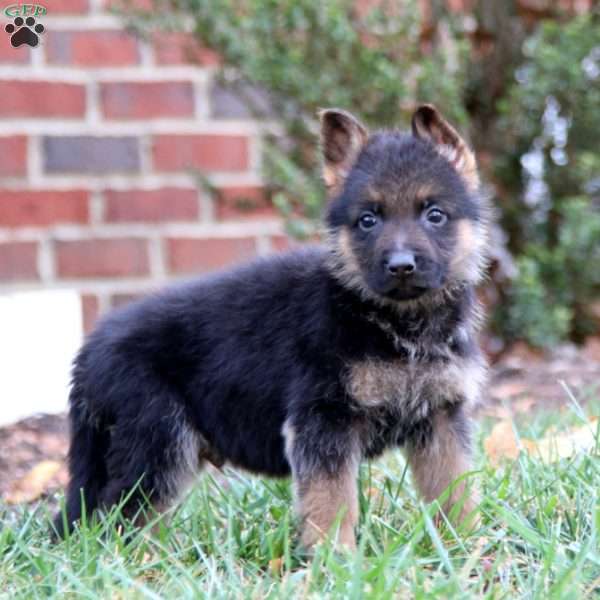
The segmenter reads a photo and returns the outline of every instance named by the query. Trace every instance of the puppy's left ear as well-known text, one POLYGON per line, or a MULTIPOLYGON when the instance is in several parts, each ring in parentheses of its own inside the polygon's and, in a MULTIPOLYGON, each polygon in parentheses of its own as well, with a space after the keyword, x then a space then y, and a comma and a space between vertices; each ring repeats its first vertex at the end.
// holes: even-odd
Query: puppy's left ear
POLYGON ((418 107, 413 115, 411 124, 413 136, 432 142, 435 146, 437 151, 451 163, 463 178, 471 191, 479 188, 479 179, 475 155, 458 133, 442 116, 433 105, 426 104, 418 107))
POLYGON ((368 139, 368 131, 355 117, 348 112, 338 109, 324 109, 319 112, 321 128, 321 142, 324 161, 323 178, 330 194, 335 194, 340 190, 350 170, 368 139))

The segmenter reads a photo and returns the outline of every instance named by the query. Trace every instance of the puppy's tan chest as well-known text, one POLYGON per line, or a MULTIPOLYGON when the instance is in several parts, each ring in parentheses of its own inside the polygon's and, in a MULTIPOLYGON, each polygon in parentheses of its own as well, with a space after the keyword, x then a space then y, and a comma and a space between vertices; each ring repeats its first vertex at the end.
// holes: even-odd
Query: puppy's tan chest
POLYGON ((351 363, 347 372, 346 387, 349 394, 356 402, 365 407, 395 406, 403 412, 412 413, 418 417, 425 417, 434 406, 460 400, 472 405, 478 402, 481 387, 485 378, 485 366, 482 360, 476 358, 429 362, 368 359, 351 363))

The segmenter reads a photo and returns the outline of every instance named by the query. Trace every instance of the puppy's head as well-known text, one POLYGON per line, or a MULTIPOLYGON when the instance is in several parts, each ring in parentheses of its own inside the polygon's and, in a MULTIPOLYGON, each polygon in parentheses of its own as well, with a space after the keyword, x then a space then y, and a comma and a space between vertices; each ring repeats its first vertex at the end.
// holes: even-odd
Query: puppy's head
POLYGON ((474 155, 460 136, 432 105, 422 105, 412 116, 412 132, 382 131, 371 134, 352 114, 334 109, 321 111, 321 139, 324 158, 324 179, 330 195, 327 219, 333 258, 331 267, 335 276, 346 285, 378 299, 400 302, 426 298, 465 283, 476 283, 480 278, 485 261, 487 211, 478 193, 479 183, 474 155))

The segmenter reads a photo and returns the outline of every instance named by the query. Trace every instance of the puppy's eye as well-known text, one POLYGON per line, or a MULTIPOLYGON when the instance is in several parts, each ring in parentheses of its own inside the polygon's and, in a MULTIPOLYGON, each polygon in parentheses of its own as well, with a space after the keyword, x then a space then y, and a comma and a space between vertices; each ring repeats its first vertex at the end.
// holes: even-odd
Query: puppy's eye
POLYGON ((360 228, 364 231, 368 231, 374 228, 378 224, 378 219, 376 215, 369 211, 362 213, 359 219, 358 223, 360 228))
POLYGON ((440 208, 433 207, 428 210, 425 215, 427 222, 434 225, 439 226, 443 225, 447 220, 447 216, 440 208))

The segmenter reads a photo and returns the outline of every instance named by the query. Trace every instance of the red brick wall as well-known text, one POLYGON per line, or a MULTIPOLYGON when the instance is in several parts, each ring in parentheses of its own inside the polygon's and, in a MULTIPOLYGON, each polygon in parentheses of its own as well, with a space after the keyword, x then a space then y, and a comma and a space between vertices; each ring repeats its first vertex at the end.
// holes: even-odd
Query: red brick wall
POLYGON ((181 34, 162 34, 144 42, 125 32, 120 19, 109 12, 110 0, 47 0, 48 15, 40 19, 46 29, 37 48, 12 48, 3 26, 10 20, 3 15, 0 24, 0 293, 15 290, 67 287, 80 291, 85 324, 89 328, 98 314, 175 278, 206 271, 285 247, 281 223, 260 186, 260 130, 241 104, 219 87, 213 76, 219 58, 181 34), (217 199, 199 190, 196 170, 202 170, 223 193, 217 199))

